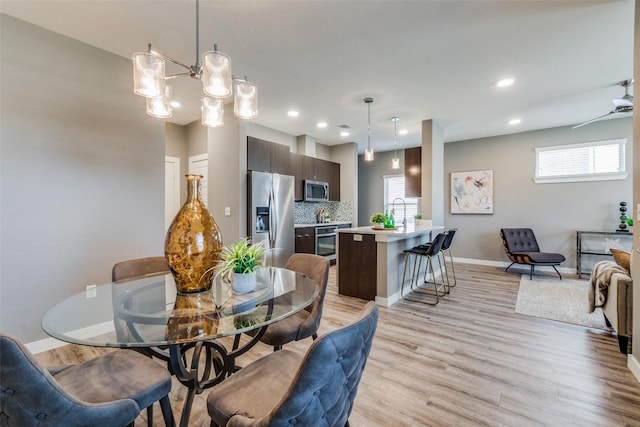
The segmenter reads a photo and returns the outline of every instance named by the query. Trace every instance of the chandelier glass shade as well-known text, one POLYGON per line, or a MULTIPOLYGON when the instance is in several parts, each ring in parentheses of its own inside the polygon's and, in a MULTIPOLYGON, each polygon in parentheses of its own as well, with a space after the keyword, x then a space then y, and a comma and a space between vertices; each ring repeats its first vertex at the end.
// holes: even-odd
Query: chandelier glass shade
POLYGON ((162 97, 165 93, 165 61, 161 58, 157 57, 151 53, 139 52, 133 54, 134 88, 134 93, 147 98, 157 98, 162 97))
POLYGON ((165 89, 164 96, 155 98, 146 97, 146 113, 154 117, 163 118, 170 118, 172 115, 172 107, 170 103, 172 91, 171 85, 165 85, 165 89))
POLYGON ((207 52, 202 55, 202 74, 203 90, 206 95, 217 98, 229 98, 232 94, 232 85, 231 62, 229 56, 221 52, 218 52, 214 44, 214 51, 207 52))
POLYGON ((209 127, 219 127, 224 125, 224 118, 223 99, 219 98, 214 98, 206 96, 203 96, 202 101, 202 124, 209 127))
POLYGON ((196 61, 194 65, 189 66, 151 49, 150 43, 147 52, 137 52, 132 55, 134 84, 134 93, 147 98, 147 113, 153 117, 168 118, 172 117, 172 110, 171 103, 172 91, 166 81, 177 77, 188 76, 201 81, 203 93, 202 100, 202 124, 211 127, 222 126, 224 122, 223 99, 231 97, 234 93, 235 85, 234 112, 238 118, 251 119, 256 118, 258 114, 257 101, 257 88, 255 84, 248 82, 247 78, 241 79, 235 79, 232 74, 231 67, 231 61, 228 55, 218 51, 215 43, 213 50, 202 54, 201 61, 197 58, 199 50, 199 0, 196 0, 196 61), (166 60, 187 70, 185 72, 167 76, 165 70, 166 60))
POLYGON ((364 101, 367 104, 368 108, 368 144, 366 150, 365 148, 364 156, 364 160, 368 162, 369 162, 374 160, 374 152, 370 144, 371 125, 370 116, 370 104, 374 102, 373 98, 365 98, 364 101))
POLYGON ((252 119, 256 118, 258 114, 257 99, 257 88, 255 84, 247 81, 245 76, 245 80, 236 80, 235 86, 234 107, 234 114, 238 117, 244 119, 252 119))

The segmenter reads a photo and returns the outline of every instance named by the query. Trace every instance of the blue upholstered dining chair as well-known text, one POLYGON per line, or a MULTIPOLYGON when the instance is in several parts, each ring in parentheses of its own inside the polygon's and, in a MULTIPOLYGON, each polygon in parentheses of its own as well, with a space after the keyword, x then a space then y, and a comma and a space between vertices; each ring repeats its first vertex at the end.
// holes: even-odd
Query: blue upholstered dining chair
POLYGON ((363 308, 357 321, 345 327, 323 335, 312 343, 304 356, 288 350, 276 351, 244 367, 221 383, 212 388, 207 397, 208 412, 212 419, 211 426, 287 426, 291 424, 303 425, 346 426, 353 407, 358 388, 372 344, 378 320, 378 309, 375 302, 371 301, 363 308))
POLYGON ((37 361, 23 344, 10 335, 0 333, 0 425, 27 427, 40 426, 84 427, 91 426, 112 427, 132 426, 140 411, 159 400, 166 425, 171 427, 175 424, 168 396, 172 383, 171 376, 166 368, 141 354, 132 351, 116 350, 80 364, 64 366, 48 370, 37 361))

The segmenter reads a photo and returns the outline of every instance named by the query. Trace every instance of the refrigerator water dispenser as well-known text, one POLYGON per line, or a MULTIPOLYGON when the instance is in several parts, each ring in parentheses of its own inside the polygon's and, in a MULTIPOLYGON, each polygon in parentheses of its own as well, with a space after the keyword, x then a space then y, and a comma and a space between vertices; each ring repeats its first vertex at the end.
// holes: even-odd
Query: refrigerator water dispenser
POLYGON ((256 223, 255 228, 256 232, 269 232, 269 207, 256 207, 256 223))

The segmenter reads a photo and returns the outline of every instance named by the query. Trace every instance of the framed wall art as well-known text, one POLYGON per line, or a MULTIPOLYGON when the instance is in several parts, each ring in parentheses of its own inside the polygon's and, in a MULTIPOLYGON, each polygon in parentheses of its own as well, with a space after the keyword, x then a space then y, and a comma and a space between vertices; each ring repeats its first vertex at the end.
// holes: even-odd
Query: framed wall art
POLYGON ((452 214, 493 214, 493 170, 479 170, 481 171, 455 172, 451 172, 451 195, 450 208, 452 214))

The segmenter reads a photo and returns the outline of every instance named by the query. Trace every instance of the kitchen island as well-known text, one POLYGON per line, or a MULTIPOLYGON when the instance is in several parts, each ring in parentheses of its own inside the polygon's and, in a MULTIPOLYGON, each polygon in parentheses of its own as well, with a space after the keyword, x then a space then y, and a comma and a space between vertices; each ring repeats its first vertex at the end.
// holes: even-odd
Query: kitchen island
POLYGON ((400 292, 404 266, 404 250, 422 244, 429 243, 437 232, 444 230, 444 226, 436 226, 426 225, 416 226, 410 224, 406 227, 400 227, 394 230, 377 230, 370 226, 365 227, 345 228, 337 230, 338 234, 336 279, 340 294, 376 301, 380 305, 389 306, 401 298, 400 292))

